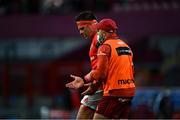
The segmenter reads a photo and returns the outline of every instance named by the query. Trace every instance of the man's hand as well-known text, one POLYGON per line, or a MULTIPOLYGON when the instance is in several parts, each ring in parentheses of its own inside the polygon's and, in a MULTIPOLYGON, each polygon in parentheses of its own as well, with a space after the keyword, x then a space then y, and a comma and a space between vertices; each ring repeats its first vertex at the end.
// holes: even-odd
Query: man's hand
POLYGON ((80 77, 74 75, 70 75, 70 78, 71 76, 74 80, 71 82, 66 84, 66 87, 76 89, 83 87, 84 83, 83 79, 80 77))
POLYGON ((80 94, 83 95, 91 95, 95 93, 99 88, 101 84, 100 82, 92 82, 90 83, 84 84, 84 86, 88 86, 88 88, 82 93, 80 94))

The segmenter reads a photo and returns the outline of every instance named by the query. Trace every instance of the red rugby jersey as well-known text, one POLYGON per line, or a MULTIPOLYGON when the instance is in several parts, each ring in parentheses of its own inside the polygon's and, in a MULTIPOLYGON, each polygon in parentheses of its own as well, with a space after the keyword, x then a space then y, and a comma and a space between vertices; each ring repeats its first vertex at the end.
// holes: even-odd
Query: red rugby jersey
POLYGON ((97 52, 98 48, 96 46, 98 41, 97 38, 97 34, 95 34, 92 40, 89 52, 89 54, 91 65, 92 70, 95 70, 97 66, 97 52))

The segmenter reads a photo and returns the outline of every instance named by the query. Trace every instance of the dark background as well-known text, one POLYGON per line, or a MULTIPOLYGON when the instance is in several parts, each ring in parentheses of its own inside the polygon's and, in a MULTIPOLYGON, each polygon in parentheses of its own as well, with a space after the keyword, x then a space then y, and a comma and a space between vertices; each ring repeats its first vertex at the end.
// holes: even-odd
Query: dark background
POLYGON ((82 96, 79 95, 84 89, 77 90, 72 90, 65 88, 65 84, 72 80, 69 74, 74 74, 79 76, 83 76, 90 71, 90 66, 88 54, 90 44, 90 40, 83 40, 79 34, 74 19, 81 11, 88 10, 93 11, 100 21, 103 18, 113 18, 117 23, 119 28, 118 32, 122 39, 128 43, 132 49, 134 54, 135 78, 137 89, 136 95, 134 99, 130 118, 179 118, 180 104, 180 76, 180 22, 180 4, 179 0, 0 0, 0 118, 18 119, 19 118, 75 118, 82 96))

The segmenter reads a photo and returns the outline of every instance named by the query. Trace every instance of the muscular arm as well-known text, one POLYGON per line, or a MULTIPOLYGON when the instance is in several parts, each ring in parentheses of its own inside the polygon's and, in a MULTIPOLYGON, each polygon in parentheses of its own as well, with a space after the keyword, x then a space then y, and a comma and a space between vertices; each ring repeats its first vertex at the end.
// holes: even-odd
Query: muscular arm
POLYGON ((98 48, 97 58, 98 56, 97 69, 91 71, 90 75, 92 79, 98 80, 102 81, 103 80, 107 77, 108 66, 110 54, 111 53, 111 49, 109 45, 101 45, 99 49, 98 48))

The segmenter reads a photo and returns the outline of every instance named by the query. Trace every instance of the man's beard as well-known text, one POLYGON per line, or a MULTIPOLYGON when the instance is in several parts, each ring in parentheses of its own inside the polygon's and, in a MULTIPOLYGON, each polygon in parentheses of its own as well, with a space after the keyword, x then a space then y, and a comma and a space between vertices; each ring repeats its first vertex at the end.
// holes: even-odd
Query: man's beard
POLYGON ((82 36, 84 39, 88 39, 90 37, 86 35, 82 35, 82 36))

